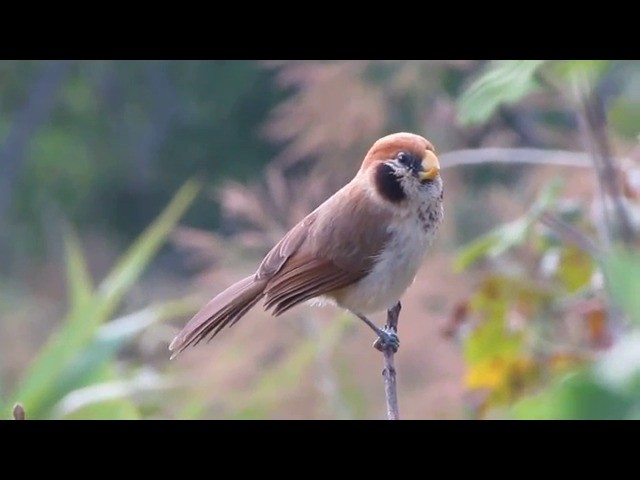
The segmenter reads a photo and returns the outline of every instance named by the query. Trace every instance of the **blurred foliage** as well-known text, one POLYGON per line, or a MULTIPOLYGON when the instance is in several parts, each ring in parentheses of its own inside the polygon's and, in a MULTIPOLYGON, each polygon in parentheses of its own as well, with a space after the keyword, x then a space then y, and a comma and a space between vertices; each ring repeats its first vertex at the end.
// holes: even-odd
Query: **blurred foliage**
MULTIPOLYGON (((16 138, 14 150, 5 152, 0 162, 16 163, 5 172, 10 175, 12 202, 1 222, 11 222, 15 241, 0 245, 12 255, 42 253, 46 217, 60 210, 78 227, 98 228, 125 241, 132 239, 152 218, 150 212, 167 201, 180 184, 194 175, 214 186, 225 178, 250 179, 273 155, 276 150, 255 130, 281 96, 270 81, 270 72, 249 61, 76 61, 63 63, 63 71, 58 72, 56 62, 24 61, 2 61, 0 65, 0 117, 21 119, 0 125, 0 139, 12 135, 16 138), (47 110, 32 107, 48 84, 51 97, 47 110)), ((195 205, 187 218, 192 224, 210 228, 218 226, 216 210, 203 203, 195 205)))
MULTIPOLYGON (((456 323, 467 366, 465 381, 470 394, 473 417, 492 417, 552 419, 637 419, 640 411, 638 327, 640 265, 637 240, 621 249, 622 239, 615 223, 620 211, 614 210, 610 196, 604 207, 596 193, 591 204, 577 204, 569 198, 558 198, 557 194, 536 201, 525 216, 498 227, 461 249, 455 262, 459 270, 481 266, 486 271, 472 296, 457 309, 456 323)), ((519 100, 546 86, 554 95, 562 94, 579 115, 591 96, 600 95, 607 73, 612 71, 611 61, 574 61, 536 62, 510 61, 495 63, 472 84, 459 101, 461 120, 468 122, 486 122, 502 103, 519 100)), ((617 163, 613 167, 620 183, 625 186, 618 194, 621 207, 628 216, 640 207, 640 192, 632 180, 639 170, 637 165, 617 163)), ((594 162, 602 155, 602 140, 589 130, 590 116, 580 132, 590 140, 594 162)), ((604 191, 615 192, 602 175, 596 178, 604 191)))
POLYGON ((605 274, 609 281, 610 293, 615 301, 624 309, 635 323, 640 326, 640 297, 637 292, 640 292, 640 252, 634 252, 632 253, 621 251, 606 258, 603 265, 605 274))
POLYGON ((610 66, 610 61, 593 61, 589 60, 569 61, 511 60, 491 61, 485 68, 485 72, 476 79, 460 97, 458 103, 460 121, 464 124, 469 124, 486 122, 502 105, 512 105, 527 96, 540 91, 543 86, 552 86, 561 89, 564 83, 584 83, 594 85, 610 66))
POLYGON ((139 410, 130 397, 137 390, 167 388, 160 376, 146 372, 131 371, 124 375, 117 372, 116 355, 125 344, 151 324, 191 312, 193 307, 182 299, 149 307, 143 311, 107 322, 113 316, 123 297, 138 279, 180 218, 195 198, 199 187, 192 182, 184 186, 154 223, 143 233, 122 257, 107 277, 94 290, 78 240, 72 232, 67 237, 67 258, 70 299, 69 313, 41 350, 4 406, 3 411, 9 412, 12 402, 18 400, 32 419, 55 418, 130 419, 141 418, 139 410))
POLYGON ((640 419, 640 331, 638 330, 637 289, 631 290, 640 278, 640 261, 637 253, 630 255, 626 252, 613 252, 605 258, 605 268, 608 272, 612 297, 629 317, 635 320, 635 325, 631 327, 600 355, 595 356, 588 366, 556 378, 542 391, 528 398, 524 398, 515 403, 513 407, 514 418, 553 419, 640 419))
POLYGON ((521 218, 503 225, 483 235, 466 245, 464 249, 456 257, 454 265, 457 271, 464 270, 481 258, 495 258, 506 252, 511 248, 520 244, 525 240, 531 229, 538 220, 540 215, 554 202, 560 184, 556 181, 552 181, 541 193, 539 197, 532 205, 529 211, 521 218))

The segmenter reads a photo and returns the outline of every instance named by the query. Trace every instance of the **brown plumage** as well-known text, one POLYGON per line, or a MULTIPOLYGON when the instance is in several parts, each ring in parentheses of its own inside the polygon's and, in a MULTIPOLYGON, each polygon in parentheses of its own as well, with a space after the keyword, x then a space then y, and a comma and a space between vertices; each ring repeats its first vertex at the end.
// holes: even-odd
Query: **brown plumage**
POLYGON ((432 239, 442 218, 442 181, 439 176, 439 167, 431 144, 423 137, 406 133, 397 133, 378 140, 367 153, 357 174, 351 181, 290 230, 266 256, 254 274, 239 281, 215 297, 194 316, 171 343, 172 358, 190 345, 195 345, 208 335, 211 339, 226 326, 233 326, 249 309, 264 299, 264 308, 276 316, 303 302, 318 298, 337 304, 359 315, 376 311, 396 301, 413 279, 421 258, 432 239))

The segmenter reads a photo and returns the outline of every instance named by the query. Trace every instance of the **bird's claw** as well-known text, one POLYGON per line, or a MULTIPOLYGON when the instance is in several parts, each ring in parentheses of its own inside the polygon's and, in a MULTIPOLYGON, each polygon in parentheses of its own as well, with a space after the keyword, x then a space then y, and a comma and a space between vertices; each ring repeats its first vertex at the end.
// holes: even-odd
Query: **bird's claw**
POLYGON ((383 328, 378 330, 378 338, 374 341, 373 346, 376 349, 382 352, 390 348, 395 354, 398 351, 400 344, 399 338, 397 334, 394 330, 387 326, 383 328))

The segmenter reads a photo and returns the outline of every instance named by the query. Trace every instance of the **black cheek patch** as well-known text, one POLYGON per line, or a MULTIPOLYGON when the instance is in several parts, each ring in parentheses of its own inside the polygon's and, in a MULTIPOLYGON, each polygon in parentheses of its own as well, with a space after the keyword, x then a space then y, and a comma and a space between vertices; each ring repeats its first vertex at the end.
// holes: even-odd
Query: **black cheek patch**
POLYGON ((392 202, 399 202, 406 199, 406 195, 400 184, 400 180, 394 173, 393 168, 386 164, 380 164, 377 168, 375 174, 375 181, 378 192, 380 193, 382 197, 392 202))

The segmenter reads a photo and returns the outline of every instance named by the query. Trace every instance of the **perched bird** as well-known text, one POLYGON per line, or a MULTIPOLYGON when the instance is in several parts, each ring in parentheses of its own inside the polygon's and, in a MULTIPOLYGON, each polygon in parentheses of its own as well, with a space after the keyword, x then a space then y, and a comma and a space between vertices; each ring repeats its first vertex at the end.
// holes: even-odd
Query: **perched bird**
POLYGON ((443 182, 440 175, 440 166, 432 144, 422 136, 401 132, 380 138, 371 146, 354 178, 291 229, 265 257, 255 273, 230 286, 207 303, 176 336, 169 346, 173 358, 190 345, 195 345, 207 336, 214 337, 226 326, 232 326, 260 301, 264 299, 264 309, 277 316, 301 303, 309 301, 315 304, 331 303, 348 310, 369 325, 380 337, 375 347, 397 349, 399 342, 396 333, 376 327, 366 316, 395 306, 414 279, 421 262, 443 219, 443 182))

